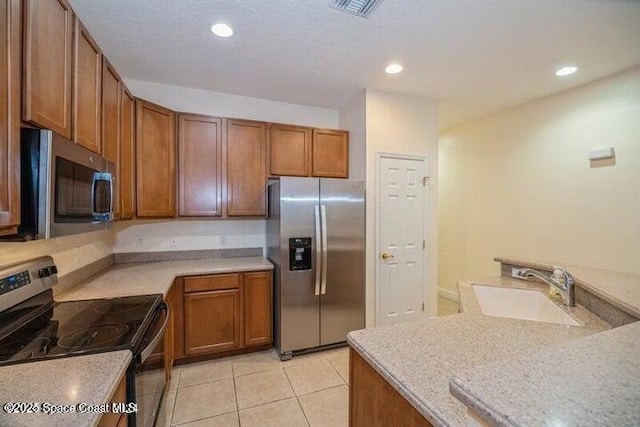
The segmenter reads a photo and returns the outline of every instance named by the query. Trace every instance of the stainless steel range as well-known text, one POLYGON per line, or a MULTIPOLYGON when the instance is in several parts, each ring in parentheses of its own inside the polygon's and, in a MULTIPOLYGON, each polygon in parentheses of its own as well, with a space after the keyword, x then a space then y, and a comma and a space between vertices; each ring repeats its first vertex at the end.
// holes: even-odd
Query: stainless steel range
POLYGON ((134 355, 127 372, 127 403, 136 403, 138 412, 129 414, 128 426, 154 426, 165 387, 165 373, 164 358, 149 358, 161 344, 168 317, 167 309, 161 295, 147 295, 116 298, 61 302, 54 302, 51 287, 57 283, 57 269, 52 258, 48 256, 0 268, 0 365, 30 362, 56 358, 129 349, 134 355))

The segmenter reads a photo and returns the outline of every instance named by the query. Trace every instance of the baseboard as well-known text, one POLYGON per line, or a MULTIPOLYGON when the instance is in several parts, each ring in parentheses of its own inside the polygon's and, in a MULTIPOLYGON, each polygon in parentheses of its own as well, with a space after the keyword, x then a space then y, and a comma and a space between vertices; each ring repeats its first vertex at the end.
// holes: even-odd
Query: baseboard
POLYGON ((448 289, 440 287, 438 287, 438 296, 447 299, 458 302, 458 296, 457 292, 452 291, 448 289))

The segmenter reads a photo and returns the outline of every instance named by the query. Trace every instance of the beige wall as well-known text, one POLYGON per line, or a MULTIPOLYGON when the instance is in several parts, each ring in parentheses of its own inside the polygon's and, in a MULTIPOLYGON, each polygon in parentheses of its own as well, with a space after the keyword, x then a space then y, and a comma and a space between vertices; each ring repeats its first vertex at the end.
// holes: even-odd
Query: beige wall
POLYGON ((148 100, 179 112, 183 112, 244 119, 309 126, 321 128, 338 128, 338 111, 333 109, 314 107, 230 94, 130 79, 125 79, 127 86, 135 96, 148 100))
POLYGON ((353 98, 348 105, 339 111, 339 127, 349 131, 349 179, 365 180, 365 172, 366 144, 366 122, 365 117, 366 109, 366 93, 363 89, 362 93, 353 98))
POLYGON ((440 241, 439 254, 440 286, 453 291, 458 279, 499 273, 499 266, 493 260, 494 256, 508 255, 640 273, 640 67, 573 90, 517 107, 444 132, 440 137, 440 241), (615 164, 603 162, 590 163, 587 156, 590 149, 615 146, 615 164))
POLYGON ((428 225, 428 238, 429 246, 426 252, 426 310, 426 315, 437 315, 437 246, 438 242, 437 221, 437 203, 438 174, 437 170, 438 148, 437 119, 437 102, 427 99, 393 94, 379 91, 366 90, 366 112, 365 116, 366 128, 366 216, 367 248, 366 252, 367 290, 367 308, 366 321, 367 327, 374 326, 376 301, 375 274, 377 259, 376 246, 376 184, 377 180, 376 161, 376 153, 381 152, 425 156, 430 170, 430 209, 426 214, 425 220, 428 225))
POLYGON ((0 265, 9 264, 45 255, 52 255, 58 267, 61 276, 111 254, 112 250, 114 234, 112 231, 100 231, 73 236, 52 239, 18 243, 10 243, 0 242, 0 265))
POLYGON ((115 229, 117 234, 113 251, 117 253, 140 252, 152 252, 241 248, 265 247, 265 220, 261 219, 241 220, 182 219, 181 220, 141 221, 125 221, 118 223, 115 229))

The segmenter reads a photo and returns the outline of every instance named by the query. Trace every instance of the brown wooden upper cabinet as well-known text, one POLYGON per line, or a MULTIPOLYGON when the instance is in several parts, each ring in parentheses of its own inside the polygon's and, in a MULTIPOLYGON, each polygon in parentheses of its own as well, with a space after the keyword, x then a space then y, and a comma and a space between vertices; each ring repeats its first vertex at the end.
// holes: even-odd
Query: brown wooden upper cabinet
POLYGON ((136 99, 136 163, 137 189, 136 193, 137 217, 174 217, 176 212, 175 205, 175 173, 175 112, 143 100, 136 99))
POLYGON ((332 130, 313 129, 312 156, 312 175, 320 177, 348 178, 348 131, 332 130))
POLYGON ((269 140, 270 153, 269 158, 269 171, 271 175, 296 176, 310 176, 311 172, 311 129, 306 127, 275 124, 270 125, 269 140))
POLYGON ((119 77, 114 69, 105 58, 103 62, 102 75, 102 154, 110 164, 114 176, 114 214, 115 218, 120 218, 120 200, 119 195, 120 191, 119 172, 119 155, 121 131, 120 132, 121 116, 121 102, 120 98, 121 94, 121 82, 119 77))
POLYGON ((269 135, 269 174, 275 176, 304 176, 348 178, 348 131, 313 129, 305 127, 276 124, 271 124, 269 135))
POLYGON ((266 212, 266 148, 267 124, 263 122, 230 119, 227 123, 227 216, 264 216, 266 212))
POLYGON ((116 166, 118 162, 118 150, 120 142, 120 121, 121 115, 120 110, 121 106, 121 102, 120 98, 121 94, 121 81, 115 69, 104 59, 102 70, 102 115, 103 119, 102 134, 103 144, 102 155, 116 166))
POLYGON ((74 32, 74 54, 75 58, 74 65, 73 140, 77 143, 96 153, 101 153, 102 127, 102 104, 101 100, 102 80, 102 54, 96 43, 80 20, 76 16, 74 32))
POLYGON ((136 200, 135 189, 135 107, 134 98, 122 83, 121 86, 121 105, 120 109, 121 117, 121 134, 120 138, 121 148, 120 152, 119 173, 120 214, 120 219, 132 219, 135 215, 135 204, 136 200))
POLYGON ((67 138, 72 139, 72 60, 73 12, 66 0, 27 0, 23 3, 25 8, 23 57, 24 66, 23 119, 53 131, 67 138))
POLYGON ((15 234, 20 223, 20 98, 21 66, 20 62, 21 44, 21 0, 0 0, 0 79, 2 83, 0 87, 0 235, 6 235, 15 234))
POLYGON ((218 118, 198 115, 180 114, 178 118, 178 162, 179 216, 222 216, 222 154, 223 150, 222 135, 222 119, 218 118))

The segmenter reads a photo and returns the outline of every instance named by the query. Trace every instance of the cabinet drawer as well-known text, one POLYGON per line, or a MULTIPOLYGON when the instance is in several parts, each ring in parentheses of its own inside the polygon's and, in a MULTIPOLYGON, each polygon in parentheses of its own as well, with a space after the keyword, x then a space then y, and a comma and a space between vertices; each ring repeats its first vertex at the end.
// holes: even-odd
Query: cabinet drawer
POLYGON ((222 275, 186 277, 184 280, 184 292, 187 293, 207 291, 231 289, 239 288, 239 274, 220 274, 222 275))

